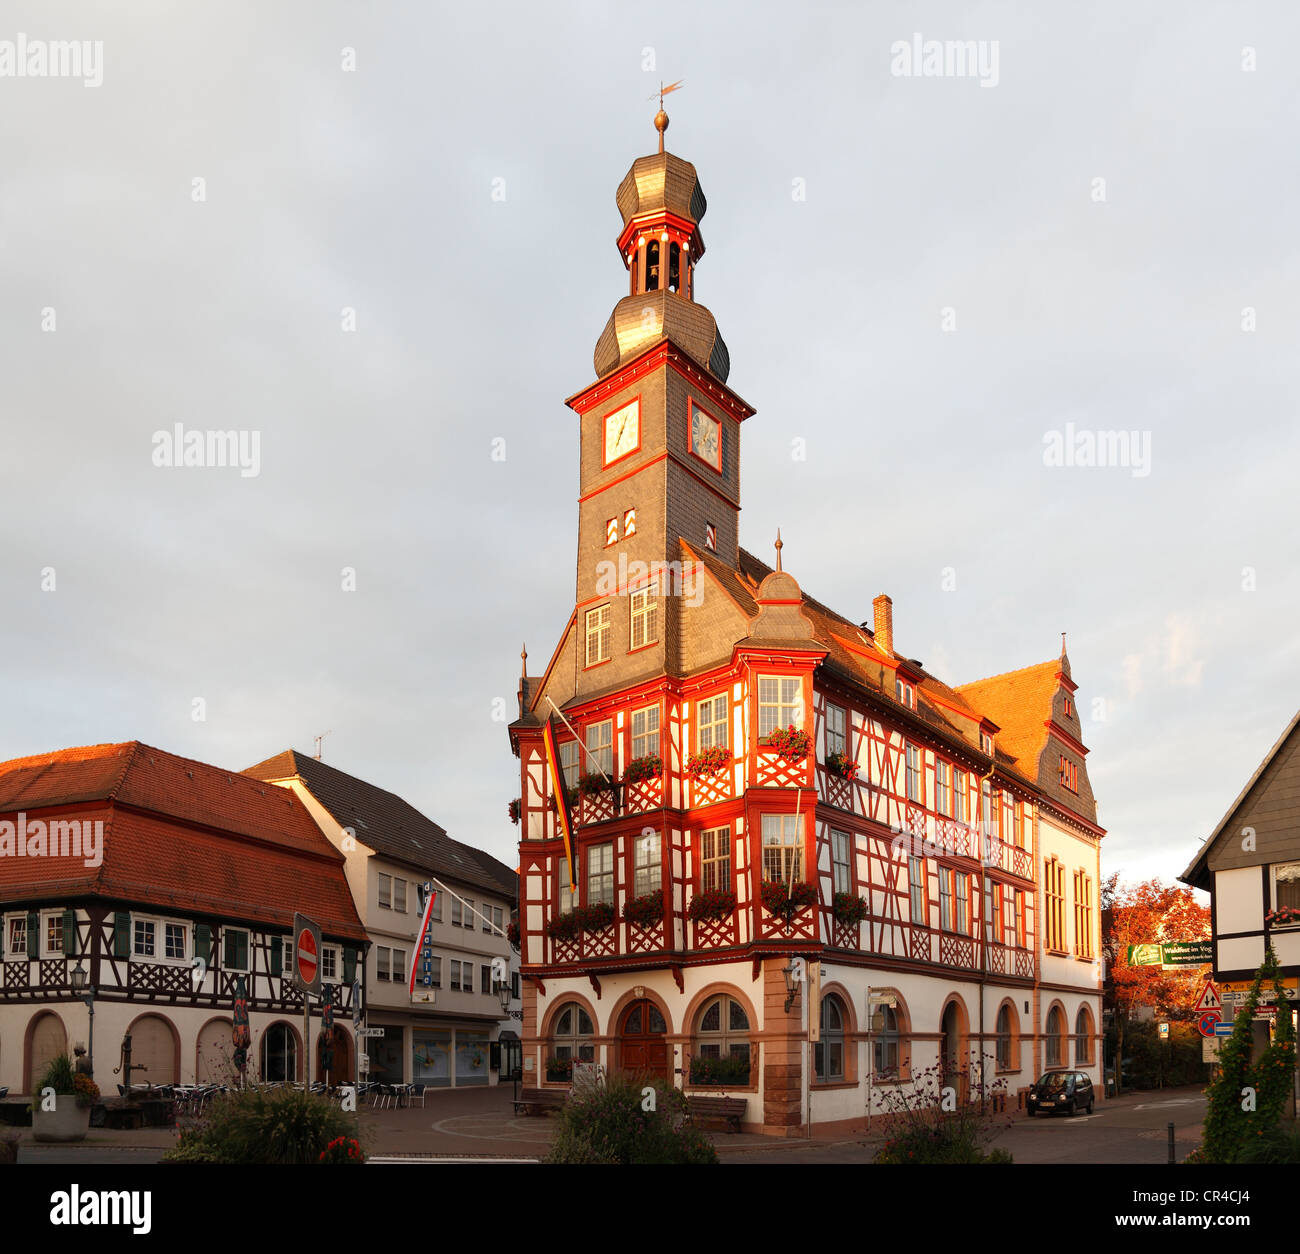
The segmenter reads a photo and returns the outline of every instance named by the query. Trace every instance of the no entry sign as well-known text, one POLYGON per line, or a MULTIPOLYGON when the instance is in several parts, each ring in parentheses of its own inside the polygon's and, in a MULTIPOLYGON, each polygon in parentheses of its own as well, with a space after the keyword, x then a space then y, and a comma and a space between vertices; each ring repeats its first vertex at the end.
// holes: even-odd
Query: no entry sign
POLYGON ((305 993, 319 995, 321 988, 321 933, 318 925, 306 915, 294 914, 294 930, 292 978, 294 986, 305 993))

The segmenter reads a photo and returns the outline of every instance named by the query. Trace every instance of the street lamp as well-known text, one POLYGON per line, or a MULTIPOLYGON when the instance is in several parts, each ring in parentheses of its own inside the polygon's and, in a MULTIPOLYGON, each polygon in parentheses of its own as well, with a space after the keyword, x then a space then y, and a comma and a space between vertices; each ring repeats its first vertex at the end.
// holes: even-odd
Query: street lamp
POLYGON ((505 981, 498 980, 496 986, 497 992, 499 999, 503 1016, 507 1014, 509 1010, 509 1004, 511 1000, 511 989, 509 984, 505 981))
POLYGON ((787 995, 784 1008, 786 1013, 788 1014, 794 1001, 798 995, 799 989, 799 982, 795 977, 797 969, 791 960, 781 969, 785 980, 787 995))
POLYGON ((88 976, 79 958, 76 966, 71 973, 71 981, 74 992, 87 1007, 89 1018, 88 1051, 88 1063, 92 1080, 94 1071, 93 1060, 93 1028, 95 995, 93 987, 89 987, 88 976))

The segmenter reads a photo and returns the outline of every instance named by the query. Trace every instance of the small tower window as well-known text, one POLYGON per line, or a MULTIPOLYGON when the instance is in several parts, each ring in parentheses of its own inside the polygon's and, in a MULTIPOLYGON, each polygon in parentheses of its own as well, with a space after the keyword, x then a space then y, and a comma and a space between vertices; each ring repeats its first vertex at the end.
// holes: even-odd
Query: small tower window
POLYGON ((671 291, 675 293, 679 291, 680 281, 680 246, 676 243, 672 243, 669 248, 669 277, 668 286, 671 291))
POLYGON ((652 240, 646 246, 646 291, 653 291, 659 290, 660 284, 659 276, 660 272, 660 244, 658 240, 652 240))

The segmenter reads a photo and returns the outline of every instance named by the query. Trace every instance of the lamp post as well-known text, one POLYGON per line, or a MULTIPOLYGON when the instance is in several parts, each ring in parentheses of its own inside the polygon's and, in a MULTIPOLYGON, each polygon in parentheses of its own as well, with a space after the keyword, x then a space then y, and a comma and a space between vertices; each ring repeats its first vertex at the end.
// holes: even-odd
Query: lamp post
POLYGON ((787 995, 784 1007, 786 1013, 788 1014, 793 1003, 799 992, 799 981, 795 979, 796 971, 800 969, 795 967, 793 961, 789 961, 781 970, 785 981, 787 995))
POLYGON ((90 1068, 90 1076, 92 1080, 94 1071, 93 1054, 94 989, 88 985, 88 975, 79 959, 77 965, 71 973, 71 981, 74 992, 87 1007, 89 1018, 88 1047, 88 1064, 90 1068))

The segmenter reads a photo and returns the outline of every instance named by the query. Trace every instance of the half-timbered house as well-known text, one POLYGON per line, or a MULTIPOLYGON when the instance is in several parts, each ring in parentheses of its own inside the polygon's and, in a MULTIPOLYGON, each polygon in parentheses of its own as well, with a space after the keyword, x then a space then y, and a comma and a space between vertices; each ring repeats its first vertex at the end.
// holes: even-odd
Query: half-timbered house
POLYGON ((580 480, 575 609, 542 675, 522 674, 511 744, 520 761, 520 870, 525 1076, 538 1085, 565 1083, 575 1060, 653 1072, 692 1092, 745 1098, 745 1126, 782 1134, 813 1124, 853 1126, 930 1065, 965 1099, 998 1081, 1018 1091, 1045 1065, 1079 1065, 1100 1085, 1098 931, 1099 837, 1068 657, 964 687, 949 687, 898 647, 889 597, 876 597, 870 624, 840 615, 805 594, 777 554, 772 568, 738 546, 741 427, 756 411, 727 386, 730 358, 712 315, 695 298, 705 200, 693 165, 663 150, 663 112, 659 153, 636 160, 616 192, 623 225, 616 242, 629 282, 594 350, 597 380, 567 400, 579 419, 580 480), (551 721, 565 798, 553 786, 543 730, 551 721), (573 807, 572 868, 559 817, 567 800, 573 807))
POLYGON ((313 757, 289 749, 248 769, 247 774, 294 790, 332 844, 343 854, 348 881, 372 943, 366 975, 367 1026, 383 1033, 367 1039, 368 1072, 374 1080, 442 1087, 470 1087, 498 1083, 518 1066, 518 1023, 508 1013, 519 1008, 519 959, 505 933, 517 905, 517 877, 512 870, 482 850, 454 839, 440 826, 402 798, 313 757), (438 888, 425 937, 418 935, 423 910, 422 887, 438 888), (504 1007, 497 991, 504 981, 512 994, 504 1007), (408 989, 412 965, 416 976, 414 998, 408 989))
MULTIPOLYGON (((345 876, 343 858, 325 839, 300 800, 290 792, 231 771, 132 742, 66 750, 0 763, 0 941, 0 1085, 28 1094, 51 1057, 91 1039, 89 1009, 73 986, 79 968, 93 997, 93 1067, 102 1091, 114 1093, 124 1035, 132 1037, 133 1083, 168 1084, 232 1080, 232 1021, 239 980, 244 982, 252 1037, 247 1074, 267 1080, 303 1079, 303 996, 290 983, 293 913, 311 916, 322 927, 324 988, 335 1009, 333 1076, 352 1075, 351 989, 366 940, 345 876)), ((321 1079, 320 1002, 313 1002, 313 1079, 321 1079)))

